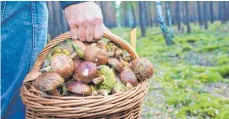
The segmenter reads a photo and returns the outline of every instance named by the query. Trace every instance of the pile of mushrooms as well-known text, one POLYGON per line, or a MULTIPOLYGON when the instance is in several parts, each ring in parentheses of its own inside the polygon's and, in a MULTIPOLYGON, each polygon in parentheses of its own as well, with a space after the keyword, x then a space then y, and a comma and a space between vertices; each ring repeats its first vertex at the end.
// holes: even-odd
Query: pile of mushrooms
POLYGON ((27 75, 26 80, 31 81, 36 88, 41 91, 49 95, 58 96, 105 96, 129 90, 132 88, 137 86, 140 82, 150 78, 153 76, 153 65, 147 59, 141 58, 136 59, 132 60, 129 54, 123 49, 118 45, 110 41, 106 43, 101 41, 94 43, 84 43, 80 41, 74 41, 70 39, 61 43, 53 48, 47 57, 41 71, 31 72, 27 75))

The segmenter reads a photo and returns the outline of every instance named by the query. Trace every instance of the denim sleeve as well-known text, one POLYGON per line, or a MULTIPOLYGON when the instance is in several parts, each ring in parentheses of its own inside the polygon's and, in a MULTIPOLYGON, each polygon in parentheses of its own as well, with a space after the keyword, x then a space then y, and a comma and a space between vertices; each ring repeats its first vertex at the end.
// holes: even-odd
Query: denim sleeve
POLYGON ((64 9, 69 6, 73 4, 78 4, 86 1, 60 1, 60 6, 61 4, 62 9, 64 9))

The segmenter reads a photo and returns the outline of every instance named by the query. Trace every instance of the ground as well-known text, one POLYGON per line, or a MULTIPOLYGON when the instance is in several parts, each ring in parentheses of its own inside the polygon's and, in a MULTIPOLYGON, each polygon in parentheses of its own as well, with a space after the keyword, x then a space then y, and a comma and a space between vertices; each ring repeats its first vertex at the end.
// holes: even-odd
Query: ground
MULTIPOLYGON (((153 63, 155 70, 153 78, 150 81, 149 91, 144 101, 141 119, 183 119, 187 118, 198 119, 229 119, 229 46, 229 24, 222 24, 219 22, 209 25, 209 29, 205 30, 194 24, 191 25, 192 33, 190 34, 178 32, 174 25, 175 40, 174 38, 175 44, 171 46, 166 46, 164 39, 158 27, 151 28, 147 29, 146 37, 138 37, 137 46, 137 51, 140 56, 148 59, 153 63)), ((123 28, 116 28, 111 31, 129 41, 129 33, 131 29, 123 28)), ((138 36, 140 36, 140 32, 138 32, 138 36)))

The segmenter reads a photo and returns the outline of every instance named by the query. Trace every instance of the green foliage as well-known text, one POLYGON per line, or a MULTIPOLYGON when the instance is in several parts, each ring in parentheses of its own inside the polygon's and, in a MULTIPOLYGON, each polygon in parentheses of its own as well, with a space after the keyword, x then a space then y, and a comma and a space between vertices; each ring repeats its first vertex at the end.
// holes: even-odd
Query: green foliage
MULTIPOLYGON (((218 119, 227 119, 229 116, 229 100, 227 96, 218 97, 204 88, 207 87, 205 86, 219 82, 223 82, 225 84, 229 84, 229 34, 229 23, 222 26, 220 22, 216 22, 213 24, 209 25, 209 30, 203 30, 201 27, 191 24, 192 30, 192 34, 186 34, 175 31, 175 33, 174 45, 167 47, 163 36, 160 32, 160 28, 155 28, 157 27, 147 29, 146 37, 138 37, 137 44, 137 51, 140 57, 145 57, 151 61, 154 65, 154 77, 150 81, 149 92, 143 106, 146 111, 143 110, 144 117, 149 118, 159 118, 155 112, 160 111, 161 115, 169 115, 173 118, 183 119, 188 118, 194 118, 203 119, 207 118, 218 119), (170 112, 167 112, 170 108, 174 109, 170 112)), ((112 30, 116 34, 122 37, 129 42, 129 35, 130 29, 117 28, 112 30)), ((223 94, 221 90, 219 90, 218 94, 223 94)), ((140 36, 139 30, 136 35, 140 36)))
POLYGON ((229 65, 229 55, 222 55, 218 56, 216 60, 218 65, 229 65))
POLYGON ((178 118, 189 117, 195 117, 199 119, 211 118, 220 119, 222 118, 223 119, 228 117, 229 115, 229 111, 228 113, 229 108, 229 104, 228 101, 225 101, 218 98, 216 98, 208 94, 198 94, 200 95, 195 95, 197 96, 196 98, 192 100, 193 104, 189 103, 191 104, 188 106, 182 107, 177 115, 178 118))

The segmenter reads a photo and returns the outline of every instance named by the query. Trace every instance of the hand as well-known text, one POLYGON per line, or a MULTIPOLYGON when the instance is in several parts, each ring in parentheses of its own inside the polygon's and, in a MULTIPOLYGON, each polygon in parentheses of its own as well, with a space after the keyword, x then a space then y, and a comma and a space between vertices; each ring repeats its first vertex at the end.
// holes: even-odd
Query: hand
POLYGON ((104 29, 103 18, 100 7, 96 4, 93 2, 86 2, 78 4, 72 5, 71 5, 65 8, 65 10, 64 10, 67 21, 70 28, 71 36, 73 40, 77 40, 78 39, 81 41, 86 41, 91 42, 94 40, 100 40, 103 35, 104 29))

